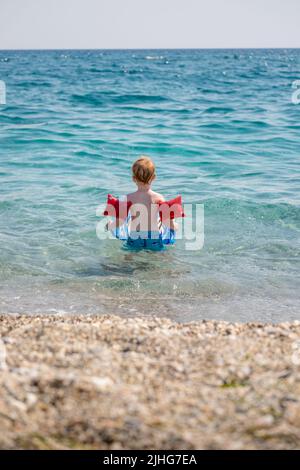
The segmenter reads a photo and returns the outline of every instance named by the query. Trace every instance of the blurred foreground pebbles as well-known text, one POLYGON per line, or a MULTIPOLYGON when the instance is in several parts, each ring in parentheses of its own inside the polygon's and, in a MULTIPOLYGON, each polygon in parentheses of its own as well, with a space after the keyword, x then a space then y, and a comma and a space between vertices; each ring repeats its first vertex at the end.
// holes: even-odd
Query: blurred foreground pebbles
POLYGON ((167 319, 150 317, 122 318, 115 316, 14 316, 2 315, 0 319, 0 448, 45 449, 85 448, 102 449, 300 449, 300 322, 276 324, 232 324, 224 322, 208 321, 179 324, 167 319))

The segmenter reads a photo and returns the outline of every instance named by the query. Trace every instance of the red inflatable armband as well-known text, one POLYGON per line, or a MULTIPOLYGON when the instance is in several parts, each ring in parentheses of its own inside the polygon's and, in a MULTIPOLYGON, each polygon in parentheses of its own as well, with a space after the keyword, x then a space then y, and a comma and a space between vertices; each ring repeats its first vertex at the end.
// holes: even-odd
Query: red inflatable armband
POLYGON ((171 219, 172 220, 176 218, 180 218, 185 217, 185 216, 182 205, 182 200, 181 196, 177 196, 177 197, 171 200, 162 202, 159 202, 159 211, 161 220, 163 221, 171 219))
POLYGON ((106 207, 103 213, 104 216, 109 216, 117 218, 125 219, 132 204, 131 202, 125 201, 121 201, 117 198, 113 196, 110 194, 108 194, 107 199, 106 207))

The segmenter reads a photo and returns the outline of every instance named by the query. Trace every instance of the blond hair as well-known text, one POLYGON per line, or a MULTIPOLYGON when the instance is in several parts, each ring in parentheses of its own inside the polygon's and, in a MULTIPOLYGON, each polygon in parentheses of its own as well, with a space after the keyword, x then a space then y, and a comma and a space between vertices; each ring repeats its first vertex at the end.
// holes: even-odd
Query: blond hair
POLYGON ((133 176, 136 181, 144 184, 148 184, 152 182, 156 175, 155 174, 155 166, 153 162, 150 158, 145 156, 142 156, 132 164, 132 172, 133 176))

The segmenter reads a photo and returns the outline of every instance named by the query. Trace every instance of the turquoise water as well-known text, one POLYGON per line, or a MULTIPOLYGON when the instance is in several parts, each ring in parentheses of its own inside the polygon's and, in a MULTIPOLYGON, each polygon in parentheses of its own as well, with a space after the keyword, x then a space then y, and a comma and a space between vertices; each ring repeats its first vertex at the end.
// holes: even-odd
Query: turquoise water
POLYGON ((299 160, 300 150, 300 106, 291 102, 293 80, 300 79, 300 50, 154 50, 148 51, 0 51, 0 80, 5 80, 7 88, 7 105, 0 107, 0 311, 6 313, 71 312, 166 315, 180 321, 208 318, 247 321, 279 321, 299 318, 300 188, 299 160), (185 202, 204 203, 205 217, 205 244, 201 251, 186 251, 182 241, 164 253, 126 253, 117 241, 99 240, 96 235, 96 207, 104 201, 107 193, 123 194, 133 189, 130 174, 131 162, 142 153, 149 155, 156 161, 158 177, 154 188, 169 198, 181 193, 185 202))

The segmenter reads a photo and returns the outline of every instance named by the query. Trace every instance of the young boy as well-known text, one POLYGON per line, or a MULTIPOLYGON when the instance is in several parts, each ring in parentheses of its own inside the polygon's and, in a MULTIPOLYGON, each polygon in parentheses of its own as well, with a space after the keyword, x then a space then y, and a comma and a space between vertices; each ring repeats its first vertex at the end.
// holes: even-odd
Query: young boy
MULTIPOLYGON (((145 156, 141 156, 132 166, 132 178, 137 186, 137 190, 134 192, 127 195, 127 201, 132 203, 131 216, 131 230, 139 230, 143 232, 158 232, 161 227, 161 222, 158 215, 158 203, 165 201, 164 197, 160 194, 152 190, 151 186, 156 177, 155 165, 151 159, 145 156)), ((168 225, 172 231, 176 229, 174 220, 170 220, 168 225)))
MULTIPOLYGON (((132 178, 137 186, 137 190, 131 193, 126 196, 127 201, 130 205, 130 216, 128 222, 128 232, 127 245, 138 248, 142 247, 147 248, 158 248, 163 245, 162 236, 163 229, 169 231, 170 244, 174 239, 174 232, 177 228, 177 224, 172 220, 164 221, 164 228, 159 216, 159 202, 165 202, 164 196, 152 190, 151 186, 156 177, 155 166, 152 160, 146 156, 142 156, 132 164, 132 178)), ((113 223, 109 223, 108 228, 112 230, 123 225, 125 221, 120 219, 113 223)))

